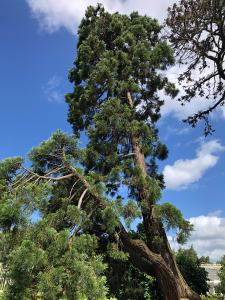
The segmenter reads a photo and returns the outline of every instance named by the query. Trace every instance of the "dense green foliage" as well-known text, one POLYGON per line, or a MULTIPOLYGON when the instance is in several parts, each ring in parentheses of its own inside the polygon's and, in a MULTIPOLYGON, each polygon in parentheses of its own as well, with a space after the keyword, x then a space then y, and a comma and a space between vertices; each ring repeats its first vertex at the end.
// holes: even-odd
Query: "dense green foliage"
MULTIPOLYGON (((110 130, 117 131, 116 135, 119 139, 116 144, 120 143, 125 146, 125 141, 121 140, 130 134, 134 130, 143 131, 143 141, 146 134, 149 138, 153 132, 148 130, 147 121, 156 121, 159 116, 159 109, 163 102, 158 97, 156 92, 163 89, 170 94, 176 94, 175 87, 169 83, 167 78, 157 72, 157 70, 164 70, 170 65, 174 63, 173 53, 170 48, 164 40, 160 40, 159 35, 161 28, 157 21, 145 16, 141 16, 137 13, 133 13, 129 16, 117 14, 119 13, 111 14, 105 12, 103 7, 99 6, 97 8, 89 7, 86 12, 85 18, 82 21, 78 31, 79 37, 77 49, 77 57, 75 63, 75 67, 71 70, 69 78, 75 85, 74 93, 67 94, 67 101, 70 105, 69 116, 69 120, 72 124, 75 131, 86 129, 90 129, 90 143, 94 143, 94 136, 101 136, 106 139, 106 135, 110 133, 110 130), (135 93, 134 106, 143 105, 138 112, 134 113, 129 107, 126 93, 128 90, 131 94, 135 93), (108 119, 107 125, 105 117, 106 114, 112 118, 114 113, 119 114, 116 119, 112 120, 108 119), (96 130, 92 131, 90 127, 91 124, 95 124, 96 130), (125 128, 128 121, 132 123, 125 128), (103 110, 101 106, 103 103, 103 110)), ((108 136, 109 141, 112 145, 112 137, 108 136)))
POLYGON ((144 300, 155 300, 159 299, 157 296, 156 284, 156 280, 152 277, 145 274, 141 272, 137 269, 133 267, 129 261, 123 261, 110 258, 108 261, 108 268, 106 274, 108 281, 109 292, 111 296, 113 296, 119 300, 126 300, 128 299, 133 300, 137 299, 144 300))
MULTIPOLYGON (((6 292, 6 299, 34 299, 38 296, 42 299, 79 299, 104 299, 107 293, 106 280, 103 274, 106 268, 102 256, 97 254, 98 240, 96 236, 86 233, 72 238, 75 231, 79 225, 84 229, 87 222, 87 217, 69 197, 68 189, 71 185, 70 179, 64 174, 65 170, 61 169, 61 176, 65 176, 65 181, 59 181, 60 169, 53 172, 56 177, 55 182, 49 174, 48 183, 40 175, 43 170, 53 171, 52 166, 60 164, 59 150, 65 149, 67 160, 76 158, 77 152, 75 148, 77 143, 73 138, 69 138, 59 132, 50 139, 31 151, 30 158, 33 165, 33 171, 21 172, 26 171, 21 165, 21 159, 17 158, 2 161, 0 165, 1 195, 1 209, 0 214, 1 238, 0 247, 1 259, 10 279, 6 292), (36 176, 34 170, 40 172, 36 176)), ((80 196, 78 190, 76 196, 80 196)))
POLYGON ((176 260, 178 264, 180 270, 183 276, 189 285, 195 291, 199 294, 206 295, 207 291, 208 293, 209 287, 207 282, 208 278, 208 275, 204 268, 200 267, 202 262, 201 258, 198 258, 197 254, 193 248, 192 247, 189 249, 179 249, 179 250, 176 255, 176 260))
MULTIPOLYGON (((165 40, 158 38, 161 28, 157 21, 145 16, 141 16, 134 12, 130 16, 106 13, 101 5, 96 8, 89 7, 79 29, 79 37, 75 67, 71 70, 69 78, 74 84, 74 92, 67 95, 66 99, 69 104, 69 120, 73 127, 75 134, 79 136, 80 132, 84 130, 89 138, 83 161, 87 172, 91 170, 100 176, 101 180, 105 183, 106 193, 118 194, 121 186, 126 187, 128 192, 128 198, 131 204, 135 199, 143 209, 148 208, 150 204, 147 199, 140 201, 140 189, 150 190, 152 204, 156 204, 160 198, 163 185, 162 175, 157 172, 157 159, 162 160, 167 157, 168 151, 165 145, 160 142, 155 124, 160 116, 160 108, 164 101, 158 97, 158 91, 162 90, 173 97, 177 93, 176 89, 161 72, 174 63, 173 53, 165 40), (145 157, 147 164, 147 171, 149 176, 145 177, 139 167, 134 161, 134 157, 132 141, 133 137, 138 137, 141 152, 145 157), (132 97, 129 102, 128 92, 132 97)), ((183 242, 191 229, 181 216, 170 221, 171 215, 163 213, 164 218, 168 226, 180 228, 179 234, 183 242)))

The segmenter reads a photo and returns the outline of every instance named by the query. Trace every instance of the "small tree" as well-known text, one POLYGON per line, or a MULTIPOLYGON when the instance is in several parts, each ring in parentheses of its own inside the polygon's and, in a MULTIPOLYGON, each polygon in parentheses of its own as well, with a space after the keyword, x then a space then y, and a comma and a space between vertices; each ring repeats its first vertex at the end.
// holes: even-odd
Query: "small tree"
POLYGON ((210 257, 208 256, 201 256, 199 259, 200 263, 203 264, 210 264, 210 257))
POLYGON ((176 255, 176 260, 178 264, 180 270, 186 281, 193 290, 199 294, 206 295, 209 289, 207 281, 208 279, 208 275, 205 269, 200 266, 202 262, 200 258, 198 258, 197 254, 193 248, 192 247, 189 249, 179 249, 176 255))
POLYGON ((214 100, 213 105, 209 106, 207 110, 198 111, 193 115, 188 117, 186 121, 194 127, 200 119, 205 121, 205 134, 210 134, 213 130, 208 120, 209 115, 218 107, 224 105, 225 101, 225 91, 224 87, 225 73, 224 56, 225 58, 225 9, 224 0, 182 0, 168 9, 168 16, 166 20, 166 24, 169 28, 170 32, 169 37, 178 57, 179 63, 186 65, 186 71, 179 76, 179 80, 183 87, 186 93, 184 96, 180 97, 180 101, 184 104, 191 101, 194 97, 201 97, 205 100, 214 100))
POLYGON ((115 259, 111 258, 108 262, 108 266, 106 275, 109 288, 109 293, 119 300, 125 300, 127 299, 134 300, 138 299, 143 300, 155 300, 159 299, 157 296, 156 283, 156 279, 140 271, 136 268, 128 261, 122 261, 119 259, 115 259))
POLYGON ((221 294, 225 295, 225 256, 224 256, 221 261, 222 262, 220 262, 222 266, 219 272, 219 275, 218 273, 221 282, 217 289, 218 293, 223 293, 221 294))

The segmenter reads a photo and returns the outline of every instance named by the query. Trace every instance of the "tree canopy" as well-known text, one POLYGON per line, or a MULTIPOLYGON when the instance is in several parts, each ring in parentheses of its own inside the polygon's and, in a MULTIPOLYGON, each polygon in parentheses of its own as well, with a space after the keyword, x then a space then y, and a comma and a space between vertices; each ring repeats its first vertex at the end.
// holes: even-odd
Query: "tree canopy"
POLYGON ((178 62, 185 65, 186 69, 184 73, 180 75, 179 80, 185 90, 185 94, 179 98, 182 103, 189 102, 194 98, 203 98, 203 101, 212 100, 207 109, 199 111, 189 117, 185 120, 194 127, 200 119, 205 121, 205 134, 210 134, 213 130, 208 118, 210 114, 217 108, 225 105, 225 91, 224 87, 225 73, 225 66, 224 62, 225 52, 225 9, 224 0, 182 0, 168 8, 168 16, 166 20, 166 24, 170 30, 169 37, 178 57, 178 62))
POLYGON ((176 255, 176 260, 180 269, 182 274, 187 282, 192 288, 195 291, 199 294, 206 295, 209 290, 209 287, 207 282, 208 278, 208 274, 205 269, 201 267, 202 260, 204 260, 204 256, 203 258, 198 258, 196 251, 195 251, 192 246, 190 249, 179 249, 176 255))

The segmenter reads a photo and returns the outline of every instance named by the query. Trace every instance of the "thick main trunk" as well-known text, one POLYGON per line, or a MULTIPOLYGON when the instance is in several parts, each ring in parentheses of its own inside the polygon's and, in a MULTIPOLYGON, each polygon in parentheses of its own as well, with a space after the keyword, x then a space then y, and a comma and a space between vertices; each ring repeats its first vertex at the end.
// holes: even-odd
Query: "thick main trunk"
POLYGON ((130 260, 134 266, 138 268, 142 272, 144 272, 149 275, 154 275, 158 281, 159 289, 161 296, 163 300, 179 300, 185 298, 191 300, 198 300, 201 298, 196 293, 192 291, 181 276, 176 276, 171 269, 167 264, 160 254, 155 253, 151 251, 147 245, 141 240, 137 240, 131 239, 124 229, 120 227, 120 238, 123 244, 124 250, 128 252, 130 260))
MULTIPOLYGON (((139 244, 139 252, 140 248, 145 249, 145 257, 139 258, 137 260, 137 254, 130 254, 131 260, 139 269, 143 268, 143 264, 149 261, 148 266, 157 279, 160 294, 164 300, 179 300, 183 298, 191 299, 195 300, 200 298, 197 294, 192 291, 183 278, 178 268, 167 238, 163 225, 161 221, 155 212, 154 207, 154 201, 149 190, 142 187, 139 189, 140 201, 148 201, 148 207, 145 206, 142 212, 144 227, 147 241, 147 245, 143 246, 143 242, 139 244), (160 243, 155 242, 157 236, 160 238, 160 243)), ((141 150, 139 137, 135 135, 131 137, 135 163, 141 169, 142 173, 145 177, 148 176, 145 157, 141 150)), ((130 93, 128 91, 127 96, 130 107, 133 108, 133 101, 130 93)), ((131 246, 132 242, 125 241, 131 246)), ((148 274, 147 270, 144 271, 148 274)), ((130 253, 128 247, 128 252, 130 253)))

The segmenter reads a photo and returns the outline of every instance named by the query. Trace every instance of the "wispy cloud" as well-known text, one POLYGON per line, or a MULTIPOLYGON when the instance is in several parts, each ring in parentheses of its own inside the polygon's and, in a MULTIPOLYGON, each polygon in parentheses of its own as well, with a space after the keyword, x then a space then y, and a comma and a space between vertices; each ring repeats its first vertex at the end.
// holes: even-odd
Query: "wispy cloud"
MULTIPOLYGON (((209 256, 212 261, 215 262, 219 260, 225 253, 225 218, 220 217, 221 211, 217 211, 209 214, 190 218, 189 220, 194 226, 194 230, 188 242, 183 248, 189 248, 193 245, 194 248, 197 252, 199 256, 209 256)), ((171 246, 174 250, 178 250, 180 246, 174 240, 171 236, 169 238, 171 246)))
POLYGON ((163 173, 167 189, 176 190, 186 189, 190 185, 199 181, 208 169, 213 167, 217 164, 219 157, 217 154, 225 149, 217 140, 213 140, 205 143, 202 143, 201 147, 196 154, 196 158, 190 159, 180 159, 176 161, 173 165, 166 165, 163 171, 163 173))
POLYGON ((53 76, 53 77, 49 79, 47 83, 42 87, 43 93, 44 93, 46 97, 49 102, 59 103, 63 103, 64 101, 64 96, 62 92, 60 90, 61 81, 60 77, 56 76, 53 76))

